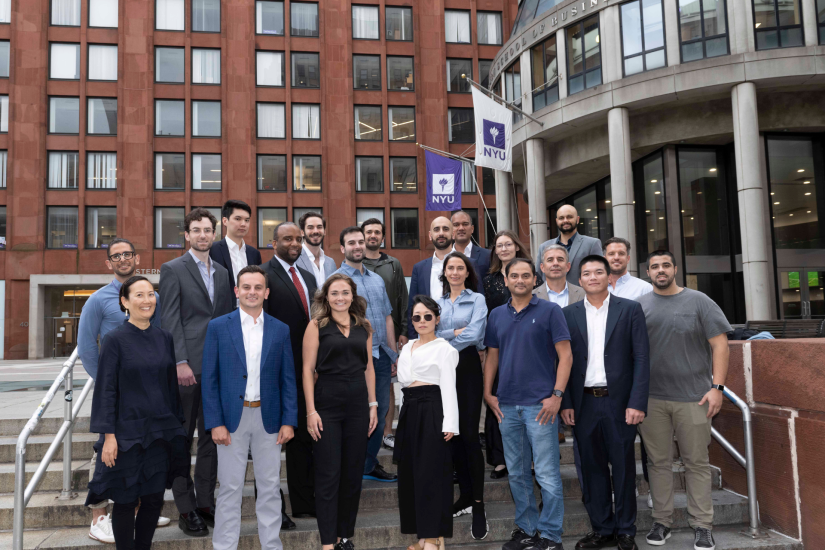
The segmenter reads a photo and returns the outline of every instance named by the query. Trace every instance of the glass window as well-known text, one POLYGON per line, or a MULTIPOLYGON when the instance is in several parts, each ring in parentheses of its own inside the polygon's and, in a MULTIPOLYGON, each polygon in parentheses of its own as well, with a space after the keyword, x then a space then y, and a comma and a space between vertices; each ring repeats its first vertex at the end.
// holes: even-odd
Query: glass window
POLYGON ((192 159, 192 190, 220 190, 222 181, 221 174, 221 154, 193 154, 192 159))
MULTIPOLYGON (((522 98, 520 72, 520 61, 518 60, 504 71, 504 87, 505 99, 520 109, 522 105, 522 98)), ((521 115, 513 111, 513 122, 521 121, 521 115)))
POLYGON ((662 153, 658 152, 633 164, 633 171, 635 183, 637 242, 637 259, 640 264, 645 262, 648 254, 653 251, 668 248, 667 219, 665 200, 664 174, 662 153))
POLYGON ((52 189, 77 189, 79 176, 79 154, 76 152, 55 152, 49 152, 49 166, 48 183, 47 188, 52 189))
POLYGON ((257 158, 257 187, 259 191, 266 191, 287 192, 286 158, 286 155, 259 155, 257 158))
POLYGON ((320 105, 310 105, 292 104, 292 113, 293 139, 320 139, 320 105))
POLYGON ((160 136, 184 136, 184 101, 180 100, 155 100, 155 107, 156 120, 155 127, 155 135, 160 136))
POLYGON ((8 133, 8 113, 9 115, 8 95, 0 95, 0 133, 8 133))
POLYGON ((471 38, 470 11, 445 10, 445 35, 447 43, 462 43, 471 44, 471 38))
POLYGON ((378 6, 362 6, 352 5, 352 35, 353 39, 364 39, 379 40, 379 27, 378 6))
POLYGON ((386 39, 393 41, 413 41, 413 35, 412 8, 402 7, 386 7, 385 15, 386 33, 386 39))
POLYGON ((3 149, 0 153, 0 188, 7 188, 7 173, 8 151, 3 149))
POLYGON ((155 207, 155 248, 164 248, 183 249, 185 244, 185 226, 184 224, 185 212, 184 208, 170 207, 155 207))
POLYGON ((51 43, 50 46, 50 79, 71 80, 79 80, 80 76, 80 44, 51 43))
POLYGON ((118 0, 89 0, 89 27, 101 27, 118 28, 118 0))
POLYGON ((113 152, 89 152, 87 155, 87 189, 116 189, 117 164, 117 155, 113 152))
POLYGON ((292 221, 297 223, 303 215, 309 212, 312 212, 323 215, 323 209, 320 207, 294 207, 292 211, 293 213, 292 221))
POLYGON ((88 80, 95 80, 116 81, 118 73, 118 47, 115 45, 90 45, 88 47, 88 80))
POLYGON ((816 8, 817 14, 817 22, 819 34, 819 44, 825 44, 825 0, 817 0, 816 8))
POLYGON ((549 10, 559 4, 562 0, 540 0, 537 8, 535 17, 539 17, 539 15, 549 10))
POLYGON ((538 0, 524 0, 520 3, 522 4, 517 17, 513 30, 511 34, 515 35, 519 31, 525 28, 529 23, 533 21, 537 8, 538 0))
POLYGON ((88 115, 87 134, 117 135, 117 98, 88 98, 88 115))
POLYGON ((274 231, 278 224, 288 221, 286 208, 258 208, 258 248, 273 248, 272 244, 274 237, 274 231))
POLYGON ((595 186, 591 186, 584 191, 573 196, 572 203, 579 215, 579 222, 576 230, 581 234, 599 239, 599 231, 597 199, 595 186))
POLYGON ((531 49, 531 60, 533 81, 532 83, 533 111, 538 111, 546 106, 556 102, 559 98, 558 83, 559 85, 556 34, 531 49))
MULTIPOLYGON (((79 134, 79 98, 75 97, 50 97, 49 120, 49 133, 64 134, 79 134)), ((3 113, 5 117, 6 110, 4 109, 3 113)), ((8 131, 7 126, 3 131, 8 131)))
MULTIPOLYGON (((213 241, 216 242, 222 239, 222 225, 221 221, 222 217, 221 208, 219 207, 202 207, 206 210, 212 214, 216 218, 217 222, 216 227, 214 233, 213 241)), ((198 207, 193 205, 190 211, 198 207)))
POLYGON ((599 16, 596 15, 566 29, 567 40, 568 72, 568 93, 571 95, 581 91, 602 84, 599 33, 599 16))
MULTIPOLYGON (((370 219, 377 219, 384 223, 385 219, 385 214, 384 209, 380 208, 356 208, 356 225, 360 227, 362 223, 370 219)), ((383 242, 382 245, 383 248, 383 242)))
POLYGON ((195 32, 220 32, 220 0, 192 0, 192 30, 195 32))
POLYGON ((822 183, 820 174, 815 172, 815 155, 821 155, 821 145, 808 138, 777 138, 767 139, 768 159, 772 213, 775 245, 776 249, 818 249, 825 248, 825 230, 819 220, 819 215, 822 211, 822 183))
POLYGON ((51 25, 60 26, 80 26, 81 12, 81 0, 51 0, 51 25))
POLYGON ((221 50, 217 49, 202 49, 192 48, 192 84, 221 84, 221 50))
POLYGON ((319 33, 318 3, 306 3, 290 2, 291 34, 293 36, 318 37, 319 33))
POLYGON ((257 138, 272 138, 281 139, 285 138, 285 105, 273 103, 257 103, 257 138))
POLYGON ((293 191, 321 191, 322 186, 321 167, 321 156, 293 156, 293 191))
POLYGON ((156 10, 155 17, 157 30, 162 30, 181 31, 185 30, 185 15, 184 0, 156 0, 156 10))
POLYGON ((460 92, 469 93, 471 90, 471 86, 465 76, 470 79, 473 79, 472 64, 472 59, 447 59, 447 92, 460 92))
POLYGON ((475 168, 473 164, 465 162, 462 162, 462 176, 461 193, 475 193, 475 184, 474 180, 475 172, 475 168))
POLYGON ((383 159, 380 157, 356 157, 356 191, 361 192, 383 192, 383 159))
POLYGON ((448 137, 450 143, 474 143, 475 139, 474 118, 473 109, 451 108, 448 111, 449 124, 448 129, 448 137))
POLYGON ((482 191, 484 195, 495 195, 496 192, 495 187, 495 179, 494 170, 486 167, 482 167, 482 191))
POLYGON ((393 248, 400 248, 417 249, 419 245, 418 209, 391 209, 391 239, 393 248))
POLYGON ((218 101, 192 101, 192 133, 193 137, 221 137, 221 103, 218 101))
POLYGON ((11 20, 11 0, 0 0, 0 23, 6 24, 10 24, 11 20))
POLYGON ((559 208, 564 205, 575 205, 581 220, 576 230, 582 233, 604 241, 613 237, 613 231, 610 177, 603 179, 552 205, 549 209, 549 220, 548 229, 550 237, 554 238, 558 236, 558 228, 555 222, 559 208))
POLYGON ((86 232, 85 247, 94 249, 101 248, 108 248, 109 244, 117 235, 117 211, 116 207, 86 207, 86 232))
POLYGON ((802 12, 800 0, 753 0, 754 20, 757 50, 800 46, 804 45, 802 25, 802 12))
POLYGON ((10 41, 0 41, 0 78, 9 78, 10 53, 10 41))
POLYGON ((705 58, 711 58, 728 54, 728 46, 726 22, 726 7, 725 0, 679 0, 679 14, 681 53, 682 63, 705 58))
POLYGON ((403 91, 414 90, 414 82, 413 57, 393 57, 387 56, 388 90, 401 90, 403 91))
POLYGON ((665 52, 663 17, 663 12, 661 0, 635 0, 620 6, 624 68, 625 76, 663 67, 666 65, 665 52))
POLYGON ((185 157, 183 153, 155 153, 155 189, 162 189, 166 190, 173 189, 185 189, 185 157))
POLYGON ((718 161, 716 150, 697 150, 678 148, 679 181, 684 250, 685 256, 729 256, 730 250, 729 237, 732 229, 729 224, 727 193, 722 167, 718 161))
POLYGON ((319 53, 292 53, 292 71, 291 75, 292 79, 291 84, 293 88, 297 87, 302 88, 320 88, 319 53))
POLYGON ((60 249, 67 248, 76 249, 78 246, 78 209, 76 206, 68 207, 61 207, 49 206, 47 209, 47 248, 54 249, 60 249))
POLYGON ((284 52, 256 51, 256 66, 257 77, 256 82, 257 86, 275 86, 280 87, 284 86, 284 52))
POLYGON ((492 60, 478 60, 479 68, 479 82, 481 86, 490 89, 489 73, 492 66, 492 60))
POLYGON ((389 106, 388 109, 388 116, 390 124, 389 129, 389 141, 415 141, 415 107, 409 107, 389 106))
POLYGON ((353 55, 353 73, 354 89, 381 90, 380 56, 366 55, 353 55))
POLYGON ((417 192, 417 158, 395 157, 391 157, 390 162, 391 192, 417 192))
POLYGON ((501 12, 477 12, 477 22, 478 44, 502 45, 502 35, 501 12))
POLYGON ((370 141, 382 141, 382 117, 381 106, 355 106, 354 111, 354 116, 355 140, 370 141))
POLYGON ((159 83, 184 83, 184 48, 178 48, 158 47, 155 51, 155 81, 159 83))
POLYGON ((256 0, 256 34, 280 35, 284 35, 284 2, 280 1, 256 0))
POLYGON ((6 249, 6 218, 7 214, 6 207, 2 206, 0 209, 0 249, 6 249))

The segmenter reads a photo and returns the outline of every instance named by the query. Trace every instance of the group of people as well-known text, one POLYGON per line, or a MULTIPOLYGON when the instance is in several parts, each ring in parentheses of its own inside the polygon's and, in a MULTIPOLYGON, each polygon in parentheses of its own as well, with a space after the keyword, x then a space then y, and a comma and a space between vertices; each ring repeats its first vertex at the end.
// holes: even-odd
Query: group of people
POLYGON ((463 210, 432 221, 429 234, 435 253, 414 266, 408 292, 400 261, 381 250, 386 226, 374 218, 340 232, 341 266, 323 252, 327 221, 315 211, 275 227, 272 259, 264 264, 258 251, 243 242, 250 226, 251 208, 241 201, 228 201, 221 211, 227 237, 216 241, 217 221, 206 209, 194 208, 184 220, 188 252, 161 267, 159 296, 145 277, 133 275, 141 259, 129 241, 117 238, 108 247, 106 263, 116 279, 90 297, 81 314, 78 342, 80 358, 95 383, 91 430, 99 434, 86 503, 94 512, 89 536, 125 549, 149 549, 156 526, 171 522, 160 516, 165 489, 172 489, 183 533, 204 537, 212 526, 214 549, 237 549, 248 460, 254 470, 258 531, 262 548, 282 548, 279 531, 295 528, 280 488, 281 448, 285 449, 292 517, 316 518, 323 550, 352 550, 363 479, 397 483, 401 531, 418 539, 408 550, 443 550, 456 516, 471 515, 470 535, 485 540, 490 530, 484 506, 484 456, 479 435, 483 425, 487 461, 494 479, 508 478, 515 506, 515 527, 505 550, 561 549, 564 502, 560 470, 561 421, 573 428, 576 467, 592 529, 575 547, 635 549, 636 483, 634 444, 639 434, 646 454, 654 521, 646 542, 662 546, 670 535, 673 512, 672 444, 675 433, 686 470, 689 515, 697 550, 714 549, 709 455, 710 419, 720 410, 727 366, 727 319, 715 303, 701 293, 675 285, 676 259, 667 251, 652 252, 647 261, 650 284, 628 274, 631 243, 618 237, 602 242, 578 233, 578 215, 571 205, 558 210, 559 237, 541 245, 536 266, 515 232, 499 231, 488 251, 472 241, 473 219, 463 210), (382 445, 391 449, 398 474, 388 473, 379 459, 382 445), (393 434, 394 381, 402 385, 402 408, 393 434), (533 496, 534 476, 541 490, 541 509, 533 496), (193 477, 189 454, 198 433, 193 477), (453 482, 458 481, 459 497, 453 501, 453 482))

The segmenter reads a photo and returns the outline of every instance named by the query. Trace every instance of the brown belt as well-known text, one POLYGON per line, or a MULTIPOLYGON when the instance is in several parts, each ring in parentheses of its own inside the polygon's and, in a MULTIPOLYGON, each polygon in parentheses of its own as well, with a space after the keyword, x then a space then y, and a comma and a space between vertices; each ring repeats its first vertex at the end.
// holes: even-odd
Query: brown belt
POLYGON ((261 401, 259 400, 257 401, 244 401, 243 406, 246 407, 255 408, 259 408, 261 405, 261 401))
POLYGON ((605 397, 609 395, 607 387, 584 387, 583 392, 592 395, 595 397, 605 397))

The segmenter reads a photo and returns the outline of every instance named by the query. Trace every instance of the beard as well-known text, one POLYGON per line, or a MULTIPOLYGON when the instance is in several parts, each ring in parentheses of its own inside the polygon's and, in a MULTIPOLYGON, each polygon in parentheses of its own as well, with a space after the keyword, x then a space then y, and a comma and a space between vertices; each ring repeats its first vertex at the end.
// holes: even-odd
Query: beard
POLYGON ((566 235, 572 233, 576 228, 575 224, 569 224, 565 223, 560 226, 559 227, 560 232, 566 235))
POLYGON ((323 241, 324 236, 322 235, 314 235, 312 236, 306 236, 306 241, 309 245, 314 246, 320 246, 323 241))
POLYGON ((362 261, 364 257, 363 251, 359 252, 351 252, 347 251, 345 254, 345 258, 346 260, 354 263, 358 263, 362 261))
POLYGON ((655 287, 661 290, 668 288, 673 282, 675 278, 675 273, 674 276, 666 279, 665 282, 659 282, 657 277, 652 279, 651 282, 655 287))
POLYGON ((453 241, 450 239, 446 239, 444 243, 440 244, 438 240, 433 241, 434 247, 438 250, 444 250, 452 247, 453 241))
POLYGON ((381 243, 379 242, 376 244, 370 244, 368 241, 365 245, 368 250, 372 252, 378 251, 380 249, 381 243))

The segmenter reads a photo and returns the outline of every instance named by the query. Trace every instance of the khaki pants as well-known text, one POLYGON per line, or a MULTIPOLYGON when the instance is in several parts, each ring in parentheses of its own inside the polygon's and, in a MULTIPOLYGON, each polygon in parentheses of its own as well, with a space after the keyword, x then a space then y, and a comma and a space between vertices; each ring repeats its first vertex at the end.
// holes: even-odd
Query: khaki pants
POLYGON ((671 527, 673 522, 674 497, 672 465, 673 461, 672 442, 675 433, 684 465, 687 494, 687 508, 690 526, 711 529, 713 521, 712 482, 708 447, 711 440, 711 419, 707 419, 708 403, 700 406, 695 402, 676 402, 649 398, 647 415, 639 427, 647 453, 651 495, 653 502, 653 520, 667 527, 671 527))

